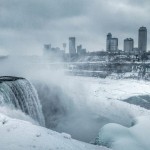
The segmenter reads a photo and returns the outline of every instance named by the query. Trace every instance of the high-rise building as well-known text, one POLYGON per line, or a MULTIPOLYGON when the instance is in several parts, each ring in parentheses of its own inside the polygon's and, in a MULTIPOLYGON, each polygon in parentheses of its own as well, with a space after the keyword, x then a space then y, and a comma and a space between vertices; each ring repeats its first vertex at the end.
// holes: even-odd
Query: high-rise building
POLYGON ((110 44, 111 42, 110 51, 117 51, 118 49, 118 38, 112 38, 110 44))
POLYGON ((69 52, 71 55, 76 54, 76 38, 74 37, 69 37, 69 52))
POLYGON ((118 50, 118 38, 112 38, 112 34, 110 33, 108 33, 107 37, 106 46, 106 50, 109 52, 114 52, 118 50))
POLYGON ((86 53, 86 49, 84 49, 83 50, 82 45, 78 45, 77 48, 77 54, 80 55, 85 55, 86 53))
POLYGON ((78 45, 77 48, 77 52, 79 55, 82 49, 82 45, 78 45))
POLYGON ((108 33, 106 43, 106 50, 109 52, 111 48, 111 44, 112 34, 110 33, 108 33))
POLYGON ((147 28, 145 27, 140 27, 139 31, 138 40, 138 46, 140 53, 145 53, 147 50, 147 28))
POLYGON ((126 38, 124 41, 124 52, 129 53, 133 52, 134 44, 134 40, 131 38, 126 38))

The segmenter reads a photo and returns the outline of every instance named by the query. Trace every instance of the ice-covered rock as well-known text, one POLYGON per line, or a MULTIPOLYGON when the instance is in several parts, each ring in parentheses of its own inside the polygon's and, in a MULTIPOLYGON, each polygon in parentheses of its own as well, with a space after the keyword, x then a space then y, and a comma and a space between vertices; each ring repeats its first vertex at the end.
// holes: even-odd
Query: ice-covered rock
POLYGON ((148 116, 141 116, 143 117, 138 117, 134 126, 129 128, 122 126, 118 124, 108 124, 106 125, 100 130, 98 139, 97 140, 97 144, 105 146, 114 150, 149 150, 150 148, 150 144, 149 140, 150 134, 150 117, 148 116))
POLYGON ((71 135, 66 133, 61 133, 63 137, 67 139, 71 139, 71 135))

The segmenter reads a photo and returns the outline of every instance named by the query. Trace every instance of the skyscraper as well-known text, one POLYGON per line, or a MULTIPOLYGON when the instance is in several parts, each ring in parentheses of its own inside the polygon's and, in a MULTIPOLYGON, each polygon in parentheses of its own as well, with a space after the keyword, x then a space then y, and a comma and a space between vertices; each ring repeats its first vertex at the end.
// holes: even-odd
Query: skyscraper
POLYGON ((134 40, 132 38, 128 38, 124 40, 124 52, 129 53, 133 52, 134 44, 134 40))
POLYGON ((138 40, 138 46, 140 53, 145 53, 147 50, 147 31, 146 27, 140 27, 139 31, 138 40))
POLYGON ((107 37, 106 46, 106 50, 109 52, 114 52, 118 50, 118 38, 112 38, 112 34, 110 33, 108 33, 107 37))
POLYGON ((82 45, 78 45, 77 48, 77 53, 80 54, 82 50, 82 45))
POLYGON ((107 34, 106 46, 106 50, 109 52, 111 48, 110 49, 111 45, 112 34, 110 33, 107 34))
POLYGON ((80 55, 85 55, 86 53, 86 49, 84 48, 83 50, 82 45, 78 45, 77 48, 77 54, 80 55))
POLYGON ((72 55, 76 54, 76 41, 75 37, 69 37, 69 53, 72 55))

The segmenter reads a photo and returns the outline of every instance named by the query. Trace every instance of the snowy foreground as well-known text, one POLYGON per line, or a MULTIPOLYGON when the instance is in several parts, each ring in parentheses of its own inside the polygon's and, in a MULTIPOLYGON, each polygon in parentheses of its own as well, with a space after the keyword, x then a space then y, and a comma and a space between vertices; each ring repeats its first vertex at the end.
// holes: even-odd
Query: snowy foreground
MULTIPOLYGON (((62 81, 63 80, 57 81, 57 83, 61 89, 62 85, 63 92, 69 94, 71 101, 74 106, 73 110, 68 103, 65 96, 63 100, 64 106, 68 106, 69 110, 68 111, 70 115, 65 118, 57 127, 62 127, 63 131, 72 134, 74 130, 78 134, 92 135, 90 138, 92 140, 92 136, 96 137, 97 137, 97 143, 95 143, 99 145, 94 145, 75 140, 69 134, 63 133, 58 133, 49 129, 44 128, 31 123, 30 119, 26 119, 30 121, 23 121, 22 116, 17 119, 12 119, 17 115, 12 115, 12 113, 7 111, 7 112, 2 111, 0 106, 0 150, 105 150, 109 149, 118 150, 150 150, 150 144, 149 140, 150 136, 150 111, 144 108, 131 104, 122 101, 133 96, 144 95, 150 95, 150 82, 139 81, 133 80, 122 80, 100 79, 94 78, 72 77, 68 77, 62 81), (71 121, 70 126, 68 120, 71 121), (91 132, 95 132, 93 135, 91 132)), ((52 84, 57 84, 54 80, 52 84)))
POLYGON ((0 115, 0 149, 3 150, 107 150, 107 148, 96 146, 77 141, 72 139, 71 136, 65 133, 58 133, 39 126, 34 125, 28 122, 15 119, 12 119, 1 114, 0 115))

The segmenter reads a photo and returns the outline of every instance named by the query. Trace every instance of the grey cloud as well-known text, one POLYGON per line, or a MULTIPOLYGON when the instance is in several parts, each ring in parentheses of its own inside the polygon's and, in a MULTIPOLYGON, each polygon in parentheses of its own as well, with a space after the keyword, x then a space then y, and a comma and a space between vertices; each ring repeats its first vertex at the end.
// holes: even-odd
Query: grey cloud
POLYGON ((1 6, 0 17, 2 18, 1 23, 1 27, 19 28, 32 27, 34 28, 39 26, 40 27, 41 27, 49 21, 58 19, 62 18, 71 17, 79 15, 81 15, 84 10, 85 9, 83 3, 86 1, 84 0, 79 1, 73 0, 74 1, 66 0, 23 0, 11 0, 13 1, 6 0, 2 0, 1 3, 0 8, 1 6))
POLYGON ((145 26, 149 29, 150 20, 149 22, 150 2, 149 0, 107 0, 10 0, 0 0, 0 7, 0 47, 4 48, 9 49, 14 53, 25 53, 27 52, 32 53, 42 52, 42 45, 47 42, 51 43, 55 46, 62 46, 62 42, 67 42, 69 36, 76 36, 78 39, 77 43, 83 43, 85 47, 87 47, 89 51, 94 50, 98 50, 105 49, 105 40, 107 32, 112 32, 114 36, 119 37, 120 43, 120 48, 124 47, 123 46, 123 39, 127 37, 133 37, 137 42, 137 31, 140 26, 145 26))

